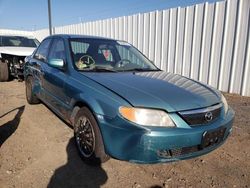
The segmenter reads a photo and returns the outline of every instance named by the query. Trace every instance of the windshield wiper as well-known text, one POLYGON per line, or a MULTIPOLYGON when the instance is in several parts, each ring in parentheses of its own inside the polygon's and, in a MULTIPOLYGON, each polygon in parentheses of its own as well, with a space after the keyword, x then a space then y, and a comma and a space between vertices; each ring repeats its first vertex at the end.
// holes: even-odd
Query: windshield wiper
POLYGON ((141 72, 146 71, 162 71, 159 69, 153 69, 139 68, 135 68, 131 69, 123 70, 125 72, 129 71, 127 72, 132 71, 136 71, 140 72, 141 70, 141 72))
POLYGON ((100 66, 95 66, 94 68, 88 69, 89 68, 85 69, 84 69, 80 71, 93 72, 117 72, 117 71, 110 69, 100 66))

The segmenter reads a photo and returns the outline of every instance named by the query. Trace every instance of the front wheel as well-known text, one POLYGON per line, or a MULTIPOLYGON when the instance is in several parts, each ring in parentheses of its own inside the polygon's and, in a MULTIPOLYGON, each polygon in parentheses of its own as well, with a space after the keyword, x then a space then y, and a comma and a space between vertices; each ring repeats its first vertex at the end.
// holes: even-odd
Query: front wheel
POLYGON ((28 103, 31 104, 38 104, 40 102, 36 95, 33 93, 33 79, 30 75, 26 80, 26 84, 25 82, 26 88, 26 98, 28 103))
POLYGON ((78 112, 75 118, 74 130, 74 134, 77 147, 80 155, 83 160, 87 163, 93 165, 97 165, 101 163, 106 162, 109 158, 109 157, 105 152, 104 146, 101 133, 99 129, 99 127, 93 115, 89 109, 85 107, 82 107, 78 112))
POLYGON ((9 67, 7 62, 2 62, 4 61, 0 60, 0 82, 8 81, 10 76, 10 74, 9 67))

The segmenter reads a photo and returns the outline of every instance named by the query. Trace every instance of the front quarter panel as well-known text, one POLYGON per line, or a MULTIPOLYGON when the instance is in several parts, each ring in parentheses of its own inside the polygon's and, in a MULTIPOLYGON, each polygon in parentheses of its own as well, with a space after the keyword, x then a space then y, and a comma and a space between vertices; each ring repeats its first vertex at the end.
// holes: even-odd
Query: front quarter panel
POLYGON ((72 109, 78 102, 86 103, 88 107, 90 107, 93 113, 96 114, 109 117, 114 117, 117 115, 119 107, 123 105, 127 106, 131 105, 126 101, 109 90, 100 85, 81 74, 76 72, 71 76, 67 80, 65 84, 65 90, 66 94, 68 97, 68 102, 72 109))

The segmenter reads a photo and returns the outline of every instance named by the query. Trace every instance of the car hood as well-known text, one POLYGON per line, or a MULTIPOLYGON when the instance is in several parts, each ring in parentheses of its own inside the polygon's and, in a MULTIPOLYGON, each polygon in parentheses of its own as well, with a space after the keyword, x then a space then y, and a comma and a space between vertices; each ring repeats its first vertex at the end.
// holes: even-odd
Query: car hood
POLYGON ((136 107, 142 107, 151 108, 164 109, 169 112, 181 111, 185 110, 196 109, 210 106, 219 103, 221 96, 220 92, 205 85, 185 77, 178 75, 161 71, 156 72, 122 73, 82 73, 87 77, 97 82, 110 90, 114 92, 126 100, 132 105, 136 107))
POLYGON ((28 47, 0 47, 0 53, 12 55, 21 56, 28 56, 32 54, 35 49, 36 48, 28 47))

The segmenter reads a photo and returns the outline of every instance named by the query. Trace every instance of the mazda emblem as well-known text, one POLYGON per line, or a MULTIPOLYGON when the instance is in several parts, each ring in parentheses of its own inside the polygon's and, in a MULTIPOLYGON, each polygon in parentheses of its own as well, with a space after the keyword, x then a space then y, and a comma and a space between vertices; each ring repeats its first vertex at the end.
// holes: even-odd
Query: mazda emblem
POLYGON ((212 112, 207 112, 205 115, 205 120, 208 122, 212 120, 213 119, 213 115, 212 112))

